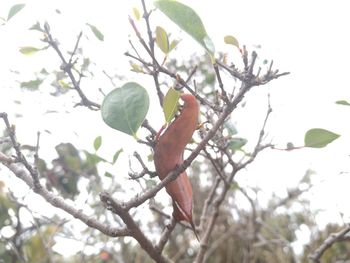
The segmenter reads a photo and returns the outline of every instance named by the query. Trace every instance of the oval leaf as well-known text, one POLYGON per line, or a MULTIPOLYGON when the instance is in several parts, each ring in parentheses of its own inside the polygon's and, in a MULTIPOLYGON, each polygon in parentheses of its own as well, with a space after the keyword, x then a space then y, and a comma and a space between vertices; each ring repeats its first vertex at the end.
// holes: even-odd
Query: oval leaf
POLYGON ((141 66, 137 64, 131 62, 130 64, 131 66, 131 71, 133 71, 137 73, 142 73, 144 72, 141 66))
POLYGON ((305 143, 305 147, 320 148, 324 147, 336 139, 340 137, 340 135, 334 133, 324 129, 319 128, 315 128, 307 131, 305 135, 304 141, 305 143))
POLYGON ((172 40, 170 44, 169 51, 170 52, 171 51, 178 45, 179 41, 177 40, 172 40))
POLYGON ((114 163, 118 160, 119 156, 123 151, 123 150, 121 147, 114 155, 113 157, 112 164, 116 164, 114 163))
POLYGON ((168 54, 169 52, 169 42, 168 37, 166 32, 162 27, 158 26, 156 28, 156 43, 159 48, 164 52, 162 53, 168 54))
POLYGON ((350 106, 350 103, 348 101, 344 100, 338 100, 340 101, 336 101, 336 104, 347 106, 350 106))
POLYGON ((25 4, 15 4, 17 5, 13 5, 9 11, 7 19, 7 21, 9 20, 21 10, 25 7, 25 4))
POLYGON ((226 121, 224 124, 224 126, 227 130, 229 135, 232 136, 237 134, 238 133, 237 129, 234 124, 230 121, 226 121))
POLYGON ((31 90, 37 90, 42 83, 44 81, 41 79, 37 78, 37 79, 24 82, 21 82, 20 84, 21 88, 25 88, 31 90))
POLYGON ((93 144, 95 151, 99 151, 98 150, 100 147, 102 143, 102 138, 103 137, 100 136, 96 137, 93 144))
POLYGON ((141 125, 144 120, 149 108, 149 97, 147 91, 143 87, 138 84, 134 82, 128 82, 120 88, 115 89, 108 94, 105 98, 102 104, 101 108, 101 112, 104 122, 112 128, 133 136, 136 138, 136 133, 138 129, 141 125))
POLYGON ((170 88, 164 98, 163 103, 163 110, 165 118, 165 121, 168 123, 173 119, 175 115, 178 110, 179 102, 178 103, 180 96, 180 92, 174 89, 175 88, 170 88))
POLYGON ((33 47, 28 46, 26 47, 21 47, 19 51, 23 54, 26 55, 31 55, 41 50, 41 49, 33 47))
POLYGON ((230 150, 235 151, 240 150, 247 142, 247 140, 243 138, 234 138, 229 141, 227 146, 230 150))
POLYGON ((213 55, 215 51, 214 46, 206 31, 202 22, 200 18, 195 11, 191 8, 183 4, 176 1, 163 0, 155 1, 155 6, 160 10, 182 29, 186 32, 192 37, 209 52, 209 54, 213 55))
POLYGON ((230 35, 228 35, 224 37, 224 42, 227 44, 233 45, 237 47, 238 48, 239 48, 239 44, 237 39, 234 37, 230 35))
POLYGON ((87 23, 87 24, 90 28, 94 34, 97 39, 101 41, 104 41, 104 35, 93 25, 87 23))
POLYGON ((104 176, 111 178, 114 176, 110 173, 108 172, 107 172, 105 172, 104 176))
POLYGON ((133 10, 133 14, 136 19, 136 20, 140 20, 141 16, 139 11, 138 8, 135 7, 131 10, 133 10))

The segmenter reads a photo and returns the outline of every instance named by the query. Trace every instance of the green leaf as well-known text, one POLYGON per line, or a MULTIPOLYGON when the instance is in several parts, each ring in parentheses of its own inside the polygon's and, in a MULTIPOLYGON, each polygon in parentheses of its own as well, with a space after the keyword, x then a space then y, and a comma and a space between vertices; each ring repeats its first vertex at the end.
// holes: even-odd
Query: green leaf
POLYGON ((83 61, 81 68, 83 71, 87 70, 90 64, 91 64, 91 60, 88 58, 84 58, 83 61))
POLYGON ((178 110, 179 102, 178 103, 180 96, 180 92, 174 89, 175 88, 170 88, 164 98, 163 103, 163 110, 165 118, 165 121, 168 123, 173 119, 175 115, 178 110))
POLYGON ((45 31, 41 26, 39 22, 35 23, 37 24, 32 25, 29 29, 30 30, 36 30, 41 32, 45 32, 45 31))
POLYGON ((41 49, 35 47, 27 46, 25 47, 21 47, 19 51, 23 54, 26 55, 32 55, 37 52, 41 50, 41 49))
POLYGON ((25 82, 21 82, 20 86, 22 87, 20 88, 25 88, 30 90, 34 90, 38 89, 41 84, 42 84, 43 80, 41 79, 34 79, 36 80, 32 80, 25 82))
POLYGON ((169 40, 166 32, 162 27, 158 26, 156 28, 156 43, 159 48, 166 54, 170 53, 169 52, 169 40))
POLYGON ((230 150, 235 151, 240 150, 247 142, 247 140, 243 138, 234 138, 230 140, 227 146, 230 150))
POLYGON ((229 135, 232 136, 237 134, 238 132, 236 128, 232 122, 230 121, 226 121, 224 124, 224 126, 227 130, 229 135))
POLYGON ((140 18, 141 16, 139 11, 138 8, 134 7, 133 10, 133 14, 136 19, 136 20, 140 20, 140 18))
POLYGON ((99 151, 98 150, 100 147, 102 143, 102 138, 103 137, 100 136, 96 137, 93 144, 95 151, 99 151))
POLYGON ((315 128, 307 131, 305 135, 304 141, 305 143, 305 147, 319 148, 323 148, 324 147, 336 139, 340 137, 340 135, 339 135, 327 130, 319 128, 315 128))
POLYGON ((147 156, 148 163, 149 162, 153 162, 154 158, 153 154, 151 154, 147 156))
POLYGON ((171 44, 170 42, 169 52, 173 50, 178 44, 180 41, 178 40, 172 40, 171 44))
POLYGON ((85 153, 86 157, 86 161, 89 165, 94 166, 100 162, 108 162, 103 158, 101 157, 96 154, 89 153, 88 151, 84 150, 83 152, 85 153))
POLYGON ((107 172, 105 172, 104 176, 111 178, 114 176, 110 173, 108 172, 107 172))
POLYGON ((141 66, 137 64, 131 62, 130 64, 132 68, 131 67, 131 71, 133 71, 137 73, 142 73, 144 72, 141 66))
POLYGON ((8 21, 14 16, 21 10, 25 7, 25 4, 15 4, 17 5, 13 5, 10 9, 8 14, 7 21, 8 21))
POLYGON ((97 27, 88 23, 87 24, 90 28, 94 34, 97 39, 101 41, 104 41, 104 35, 100 32, 101 31, 97 29, 97 27))
POLYGON ((350 106, 350 103, 348 101, 344 100, 338 100, 340 101, 336 101, 336 104, 347 106, 350 106))
POLYGON ((237 47, 238 48, 239 48, 239 44, 238 40, 234 37, 230 35, 228 35, 224 37, 224 42, 227 44, 233 45, 237 47))
POLYGON ((215 50, 213 43, 208 35, 200 18, 195 11, 191 8, 183 4, 176 1, 166 0, 159 0, 154 3, 156 7, 164 13, 169 18, 182 29, 186 32, 208 51, 211 56, 215 55, 214 54, 215 50))
POLYGON ((70 89, 70 86, 67 82, 63 80, 59 80, 58 83, 63 89, 70 89))
POLYGON ((151 188, 155 186, 157 185, 155 184, 157 184, 155 180, 151 179, 147 179, 146 181, 145 179, 146 186, 147 188, 151 188))
POLYGON ((114 163, 118 160, 119 156, 123 151, 122 147, 121 149, 120 149, 114 154, 112 164, 116 164, 114 163))
POLYGON ((136 138, 136 133, 138 129, 141 125, 144 120, 149 108, 149 97, 147 91, 143 87, 138 84, 134 82, 128 82, 120 88, 115 89, 108 94, 105 98, 102 104, 101 108, 101 112, 104 122, 112 128, 133 136, 136 138))
POLYGON ((49 73, 45 68, 42 68, 41 72, 40 70, 40 74, 45 75, 45 76, 49 75, 49 73))

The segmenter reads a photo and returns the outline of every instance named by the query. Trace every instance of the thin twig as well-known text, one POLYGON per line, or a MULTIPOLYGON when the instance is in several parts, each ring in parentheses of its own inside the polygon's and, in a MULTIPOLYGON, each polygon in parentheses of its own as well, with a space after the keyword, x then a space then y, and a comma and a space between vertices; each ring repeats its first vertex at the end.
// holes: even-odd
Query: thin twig
POLYGON ((9 122, 8 117, 6 113, 0 113, 0 118, 2 118, 5 124, 6 128, 8 132, 14 149, 15 149, 16 153, 17 160, 23 164, 28 171, 32 177, 33 181, 34 191, 38 191, 42 187, 40 183, 37 169, 29 164, 26 158, 22 153, 20 149, 20 145, 17 141, 15 130, 14 126, 11 126, 9 122))
POLYGON ((215 62, 213 66, 214 68, 214 70, 216 74, 216 79, 217 77, 218 82, 221 92, 221 96, 225 103, 228 104, 229 104, 230 101, 224 88, 224 87, 221 77, 220 72, 218 66, 217 62, 216 64, 215 62))
POLYGON ((142 124, 141 126, 144 128, 145 128, 153 135, 151 136, 155 136, 157 135, 157 131, 151 126, 150 125, 147 119, 145 119, 142 124))
POLYGON ((144 169, 139 173, 129 173, 129 176, 134 180, 141 178, 147 174, 151 177, 154 177, 158 174, 155 172, 151 172, 144 163, 140 155, 135 151, 133 155, 138 161, 142 167, 144 169))
POLYGON ((213 211, 211 216, 207 225, 207 227, 204 233, 201 237, 200 247, 195 260, 194 262, 199 263, 203 262, 206 253, 209 246, 209 239, 214 228, 217 218, 219 214, 219 208, 224 200, 225 200, 226 195, 230 188, 230 184, 231 184, 238 170, 233 169, 233 170, 229 176, 227 182, 228 180, 229 185, 224 185, 224 187, 221 193, 217 196, 213 202, 213 211))
POLYGON ((168 241, 172 232, 173 231, 175 227, 177 222, 176 221, 173 217, 168 225, 167 224, 160 238, 156 247, 160 254, 163 251, 164 247, 168 241))
MULTIPOLYGON (((60 58, 62 63, 61 69, 67 74, 71 81, 74 89, 76 90, 80 97, 82 101, 81 104, 91 109, 98 110, 100 107, 100 105, 88 99, 81 89, 80 85, 79 85, 81 78, 77 81, 72 71, 73 66, 72 61, 72 56, 69 61, 70 62, 67 62, 61 51, 58 46, 57 42, 53 39, 53 37, 48 28, 45 28, 45 32, 47 35, 47 41, 50 46, 54 49, 60 58)), ((81 37, 81 33, 80 33, 77 40, 74 50, 76 50, 79 43, 81 37)), ((74 51, 72 55, 75 53, 74 51)))
POLYGON ((210 161, 213 166, 215 170, 219 176, 223 181, 226 185, 227 184, 229 183, 227 182, 225 177, 222 172, 217 166, 216 162, 215 161, 210 154, 206 149, 205 147, 203 150, 206 155, 207 159, 210 161))
POLYGON ((221 108, 211 103, 206 99, 200 96, 196 91, 192 89, 184 79, 179 75, 170 71, 166 68, 162 66, 158 66, 158 71, 163 73, 169 76, 175 80, 176 80, 178 84, 182 86, 194 96, 196 97, 196 98, 201 104, 206 105, 213 109, 214 111, 219 112, 221 111, 221 108))
POLYGON ((81 39, 82 35, 82 31, 81 31, 78 36, 77 39, 76 43, 70 58, 68 64, 73 64, 73 59, 77 52, 79 45, 79 43, 81 39))
POLYGON ((208 209, 211 203, 212 203, 215 196, 216 191, 219 185, 221 180, 220 177, 216 177, 213 185, 212 186, 210 191, 206 199, 205 200, 203 208, 201 215, 200 220, 199 230, 202 231, 207 220, 208 216, 208 209))
POLYGON ((38 167, 39 159, 40 140, 40 132, 37 132, 37 140, 36 147, 35 151, 34 158, 35 167, 38 167))

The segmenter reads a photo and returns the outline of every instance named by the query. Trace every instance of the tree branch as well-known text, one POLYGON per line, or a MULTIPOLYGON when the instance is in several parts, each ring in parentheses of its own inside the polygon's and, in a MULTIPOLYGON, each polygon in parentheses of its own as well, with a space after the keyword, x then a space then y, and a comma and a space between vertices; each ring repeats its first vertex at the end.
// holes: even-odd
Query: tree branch
POLYGON ((310 256, 309 254, 309 259, 314 263, 318 263, 322 262, 320 260, 325 251, 330 248, 333 244, 342 240, 346 234, 350 233, 350 224, 348 224, 345 228, 338 232, 337 233, 333 233, 325 240, 324 241, 319 248, 317 248, 310 256))
MULTIPOLYGON (((83 222, 88 226, 98 230, 105 234, 109 236, 114 237, 130 236, 132 232, 128 229, 124 228, 121 229, 112 227, 113 226, 103 224, 95 219, 90 217, 82 212, 81 209, 78 209, 66 203, 62 198, 57 196, 45 189, 45 188, 41 187, 36 193, 41 196, 49 203, 53 206, 65 211, 69 214, 83 222)), ((34 183, 32 177, 28 173, 28 172, 18 167, 18 164, 9 164, 1 161, 1 157, 0 160, 4 166, 6 166, 9 170, 13 172, 13 174, 25 182, 30 188, 34 188, 34 183)), ((4 154, 0 153, 0 157, 4 154)))
POLYGON ((75 54, 79 44, 80 38, 81 40, 82 33, 79 34, 75 45, 74 50, 69 61, 67 62, 60 49, 59 48, 57 43, 53 38, 48 27, 45 27, 45 32, 47 35, 47 41, 50 46, 54 49, 60 58, 62 63, 61 69, 67 74, 71 81, 74 89, 76 90, 81 99, 81 104, 89 108, 94 110, 98 110, 100 107, 100 105, 88 99, 80 87, 80 83, 82 75, 80 73, 80 79, 77 81, 72 71, 73 65, 72 59, 75 54))
POLYGON ((42 196, 46 201, 52 205, 65 211, 70 214, 74 217, 79 219, 87 225, 91 227, 99 230, 105 234, 113 237, 120 236, 126 236, 130 235, 130 231, 127 229, 117 229, 103 224, 96 220, 91 218, 72 206, 68 205, 62 198, 57 196, 50 192, 46 189, 40 184, 38 172, 36 168, 29 164, 25 157, 22 153, 20 149, 20 145, 17 141, 14 128, 10 125, 8 118, 6 113, 0 113, 0 117, 4 120, 7 131, 8 130, 11 141, 17 155, 16 160, 13 159, 0 152, 0 162, 15 174, 19 178, 23 180, 28 186, 34 190, 34 192, 42 196), (20 164, 23 164, 25 170, 20 167, 20 164))
POLYGON ((156 262, 165 263, 170 262, 170 260, 161 255, 161 249, 160 251, 154 247, 151 241, 146 237, 132 217, 124 206, 113 200, 107 192, 101 192, 100 197, 101 201, 106 205, 108 209, 115 213, 119 215, 131 233, 131 236, 135 238, 143 249, 148 253, 150 257, 154 259, 156 262))

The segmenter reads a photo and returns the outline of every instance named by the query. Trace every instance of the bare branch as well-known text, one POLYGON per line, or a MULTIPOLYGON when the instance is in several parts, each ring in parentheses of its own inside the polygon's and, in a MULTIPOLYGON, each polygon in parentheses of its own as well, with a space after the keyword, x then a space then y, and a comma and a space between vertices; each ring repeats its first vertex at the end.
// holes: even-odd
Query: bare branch
POLYGON ((262 145, 262 143, 265 133, 265 128, 270 115, 272 112, 272 108, 270 102, 269 95, 268 98, 268 107, 266 115, 261 129, 259 135, 257 143, 253 152, 252 154, 251 152, 250 158, 245 162, 241 164, 240 165, 239 169, 246 167, 249 163, 253 162, 256 157, 260 151, 264 150, 264 149, 273 147, 273 145, 271 144, 262 145))
POLYGON ((350 233, 350 224, 348 224, 345 228, 340 231, 336 233, 332 233, 326 240, 324 240, 320 247, 318 247, 310 256, 309 254, 309 259, 314 263, 318 263, 322 262, 320 260, 325 251, 330 248, 333 244, 340 241, 349 233, 350 233))
MULTIPOLYGON (((65 211, 69 214, 83 222, 88 226, 96 229, 109 236, 113 237, 126 236, 130 236, 131 232, 127 228, 118 229, 120 228, 115 228, 109 225, 105 225, 93 218, 85 214, 80 210, 66 203, 62 198, 57 196, 45 189, 42 187, 35 192, 45 199, 45 200, 53 206, 65 211)), ((28 172, 22 169, 16 164, 9 164, 2 162, 2 164, 12 171, 15 175, 26 183, 30 188, 34 188, 34 183, 32 177, 28 173, 28 172)))
POLYGON ((229 183, 227 182, 225 177, 222 172, 218 167, 215 161, 210 154, 206 149, 205 147, 204 150, 203 150, 207 158, 211 163, 218 175, 223 181, 226 185, 227 184, 229 183))
POLYGON ((140 155, 136 152, 134 152, 134 156, 138 161, 142 167, 144 169, 139 173, 129 173, 129 175, 133 180, 141 178, 147 174, 151 177, 155 177, 157 175, 156 172, 151 172, 144 163, 140 155))
POLYGON ((99 195, 101 200, 105 204, 108 209, 117 214, 121 217, 123 221, 131 233, 132 237, 136 239, 140 245, 149 255, 151 257, 157 262, 163 263, 166 262, 171 262, 161 254, 161 251, 159 251, 155 248, 150 240, 146 237, 132 217, 124 206, 113 200, 108 193, 104 192, 99 195))
POLYGON ((174 229, 176 225, 176 220, 173 218, 172 217, 170 224, 166 225, 165 229, 164 230, 156 247, 157 251, 158 249, 159 253, 161 253, 169 239, 171 234, 174 229))
POLYGON ((234 169, 233 169, 227 181, 228 181, 229 185, 224 185, 224 187, 221 193, 214 199, 213 204, 213 211, 211 216, 207 225, 207 227, 204 233, 201 237, 200 247, 195 260, 196 263, 200 263, 203 262, 206 253, 209 246, 209 240, 218 216, 219 214, 219 209, 222 203, 225 199, 226 195, 230 188, 230 184, 231 184, 238 170, 234 169))
POLYGON ((216 62, 213 66, 214 68, 215 74, 216 72, 216 77, 218 81, 219 86, 221 91, 221 96, 225 103, 227 104, 229 103, 229 99, 225 90, 224 87, 221 77, 220 72, 218 66, 218 65, 216 62))
POLYGON ((31 166, 28 162, 24 155, 22 153, 20 149, 20 145, 17 141, 15 130, 14 126, 11 126, 10 124, 6 113, 0 113, 0 118, 2 118, 5 124, 6 128, 8 132, 13 146, 16 152, 17 160, 17 161, 22 163, 29 172, 32 177, 33 181, 34 191, 36 191, 43 187, 40 184, 38 172, 36 168, 31 166))
POLYGON ((210 204, 212 203, 215 196, 215 193, 218 187, 221 180, 219 177, 216 177, 215 181, 204 203, 204 206, 201 214, 200 221, 199 229, 201 232, 204 228, 204 226, 208 218, 208 209, 210 204))
POLYGON ((17 141, 14 129, 11 126, 8 120, 6 113, 0 113, 0 117, 4 120, 7 130, 8 129, 10 138, 14 148, 16 152, 17 158, 18 163, 9 162, 10 158, 5 155, 1 153, 0 156, 0 162, 15 174, 19 178, 23 180, 29 187, 34 189, 35 192, 43 197, 46 201, 52 205, 65 211, 70 214, 74 217, 79 219, 87 225, 94 228, 99 230, 107 235, 116 237, 117 236, 126 236, 130 234, 130 231, 127 229, 118 229, 105 225, 104 225, 96 220, 91 218, 72 206, 67 204, 62 198, 55 195, 47 190, 40 184, 39 177, 37 169, 30 164, 22 153, 20 149, 20 145, 17 141), (26 170, 22 169, 19 165, 19 163, 23 164, 26 170))
POLYGON ((65 72, 66 72, 72 83, 74 89, 76 90, 80 97, 82 101, 81 100, 81 105, 85 106, 91 109, 98 110, 100 107, 100 105, 88 99, 81 89, 80 84, 81 79, 82 75, 80 74, 79 80, 77 81, 73 73, 72 68, 74 63, 72 62, 72 58, 76 51, 78 47, 81 36, 82 33, 79 34, 74 50, 70 59, 68 62, 66 60, 58 46, 57 42, 55 41, 48 28, 45 28, 45 29, 47 36, 47 41, 50 46, 54 49, 60 58, 62 63, 61 69, 65 72))

